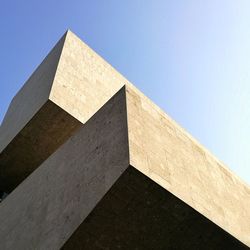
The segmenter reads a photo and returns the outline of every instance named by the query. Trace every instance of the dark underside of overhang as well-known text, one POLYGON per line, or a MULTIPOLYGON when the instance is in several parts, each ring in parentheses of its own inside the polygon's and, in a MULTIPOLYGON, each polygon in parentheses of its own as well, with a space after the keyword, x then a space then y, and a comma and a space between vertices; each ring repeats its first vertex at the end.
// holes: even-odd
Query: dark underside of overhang
POLYGON ((62 249, 66 250, 85 249, 83 250, 108 249, 114 250, 118 249, 131 250, 135 249, 139 250, 151 249, 149 250, 174 249, 188 249, 197 250, 204 249, 215 250, 220 249, 227 250, 250 249, 239 241, 206 218, 169 192, 164 189, 131 166, 122 174, 122 175, 89 215, 73 234, 65 244, 62 249))
POLYGON ((47 101, 25 126, 13 139, 0 154, 0 191, 8 193, 12 192, 16 187, 38 167, 57 149, 72 135, 83 125, 80 122, 74 118, 65 111, 51 101, 47 101))

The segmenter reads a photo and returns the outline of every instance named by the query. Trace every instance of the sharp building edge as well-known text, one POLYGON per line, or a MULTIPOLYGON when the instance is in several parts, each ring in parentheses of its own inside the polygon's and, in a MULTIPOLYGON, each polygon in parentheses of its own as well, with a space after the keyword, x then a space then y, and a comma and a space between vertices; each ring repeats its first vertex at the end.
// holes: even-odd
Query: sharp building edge
MULTIPOLYGON (((100 224, 108 221, 98 219, 98 212, 109 219, 108 211, 113 215, 112 206, 117 207, 121 202, 135 211, 140 208, 147 224, 145 210, 157 217, 157 210, 160 221, 168 221, 172 231, 164 231, 166 226, 158 221, 150 221, 145 227, 154 222, 160 227, 154 231, 155 236, 159 234, 178 232, 175 237, 183 237, 182 241, 190 244, 178 246, 193 249, 202 245, 193 246, 189 243, 206 245, 215 249, 221 249, 220 241, 225 242, 224 248, 232 245, 236 249, 247 249, 250 244, 250 188, 158 107, 104 60, 75 35, 68 30, 32 75, 12 101, 0 128, 0 189, 10 194, 0 205, 0 214, 3 219, 0 223, 0 249, 75 249, 73 247, 88 249, 88 244, 98 231, 100 224), (148 210, 147 204, 140 203, 140 193, 136 193, 142 186, 138 180, 155 189, 156 193, 150 191, 149 201, 158 204, 157 196, 163 203, 155 210, 148 210), (125 195, 126 200, 138 199, 138 205, 112 198, 125 195), (176 228, 181 225, 192 234, 185 238, 176 228), (173 206, 165 216, 162 209, 170 198, 173 206), (174 214, 178 219, 183 218, 178 224, 169 221, 174 214), (125 190, 134 183, 135 190, 119 191, 121 186, 125 190), (84 234, 88 226, 95 231, 91 233, 84 234), (176 216, 175 209, 178 205, 181 212, 176 216), (198 223, 204 223, 204 228, 199 230, 198 223), (190 218, 197 218, 193 223, 189 224, 190 218), (182 210, 187 211, 185 216, 180 215, 182 210), (213 237, 212 232, 217 232, 218 237, 213 237), (199 237, 192 241, 193 234, 199 237), (87 220, 94 221, 86 225, 87 220), (106 210, 110 204, 111 210, 106 210)), ((100 243, 108 247, 112 243, 115 250, 122 246, 122 240, 109 242, 112 234, 103 232, 105 240, 100 243)), ((163 249, 168 246, 173 247, 179 242, 170 238, 163 243, 160 237, 154 249, 163 249)), ((129 249, 138 243, 129 240, 129 230, 126 235, 129 249)), ((140 223, 131 225, 131 235, 134 228, 139 227, 140 223)), ((141 242, 137 249, 146 249, 141 242)), ((147 237, 153 243, 157 237, 147 237)), ((89 244, 89 250, 99 246, 89 244)), ((120 228, 125 227, 120 218, 120 228)), ((109 218, 119 218, 119 213, 114 217, 109 218)), ((147 244, 151 250, 153 245, 147 244)))

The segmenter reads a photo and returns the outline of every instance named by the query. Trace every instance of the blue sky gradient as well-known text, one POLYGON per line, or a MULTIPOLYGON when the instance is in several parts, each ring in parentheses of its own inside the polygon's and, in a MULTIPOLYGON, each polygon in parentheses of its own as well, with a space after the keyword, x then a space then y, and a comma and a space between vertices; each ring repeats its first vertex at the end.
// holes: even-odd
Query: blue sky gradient
POLYGON ((166 112, 244 180, 250 184, 250 39, 250 0, 212 0, 208 1, 180 0, 176 1, 164 0, 131 0, 121 1, 109 0, 105 1, 97 0, 86 1, 80 0, 69 1, 63 0, 25 1, 11 1, 3 0, 0 4, 0 23, 1 27, 0 46, 0 121, 2 120, 11 99, 66 30, 70 29, 80 37, 91 47, 140 89, 166 112))

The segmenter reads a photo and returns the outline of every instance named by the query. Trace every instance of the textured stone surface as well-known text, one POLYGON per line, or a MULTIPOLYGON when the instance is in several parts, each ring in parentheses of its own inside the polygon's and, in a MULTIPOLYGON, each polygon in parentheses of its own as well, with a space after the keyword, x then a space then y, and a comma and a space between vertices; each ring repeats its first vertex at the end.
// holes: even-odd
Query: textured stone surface
POLYGON ((27 250, 42 249, 59 249, 74 231, 123 172, 129 166, 125 95, 124 88, 100 110, 73 136, 49 158, 8 196, 0 205, 0 214, 1 218, 0 223, 0 249, 23 249, 27 250))
POLYGON ((64 245, 62 250, 95 250, 108 249, 112 250, 121 249, 125 250, 132 249, 143 250, 149 249, 164 250, 168 249, 189 250, 197 249, 210 250, 226 250, 230 249, 239 250, 248 249, 247 247, 200 214, 170 193, 161 187, 144 175, 132 167, 129 167, 122 175, 89 215, 64 245))
POLYGON ((71 32, 67 31, 65 34, 13 99, 8 110, 0 129, 0 189, 10 192, 26 177, 34 170, 38 167, 40 163, 48 157, 64 142, 68 139, 79 125, 86 122, 91 117, 128 81, 123 77, 71 32), (50 105, 51 116, 45 117, 43 114, 48 111, 48 105, 50 105), (46 130, 50 122, 51 128, 46 130), (60 115, 52 115, 55 113, 60 115))
POLYGON ((199 212, 246 244, 250 246, 250 187, 245 184, 227 168, 214 157, 161 110, 147 98, 136 90, 127 85, 127 105, 129 137, 130 164, 188 204, 199 212))
MULTIPOLYGON (((122 86, 126 86, 126 95, 128 122, 129 152, 130 164, 164 188, 175 195, 183 201, 241 241, 250 246, 250 188, 214 157, 161 110, 107 63, 71 32, 69 30, 62 39, 24 86, 20 93, 15 97, 8 111, 0 130, 0 173, 6 173, 7 179, 2 175, 1 183, 10 189, 9 185, 13 187, 38 167, 40 163, 56 150, 58 150, 34 172, 36 178, 40 178, 37 173, 48 171, 48 180, 41 179, 41 186, 44 180, 47 186, 53 185, 60 182, 60 176, 48 163, 54 159, 53 167, 57 169, 56 161, 68 155, 69 166, 79 159, 79 149, 73 149, 68 148, 69 152, 63 150, 69 142, 61 147, 59 146, 70 137, 76 128, 63 131, 68 126, 60 122, 61 116, 54 120, 55 131, 48 129, 48 121, 39 118, 40 113, 48 102, 58 107, 59 114, 67 114, 69 125, 76 124, 85 124, 122 86), (33 153, 30 157, 26 155, 29 150, 33 153), (61 142, 53 145, 52 141, 61 142), (35 150, 31 148, 35 145, 35 150)), ((27 182, 30 181, 30 191, 32 187, 33 173, 18 188, 1 203, 0 216, 3 210, 4 219, 11 203, 13 207, 20 201, 20 205, 13 210, 14 217, 22 211, 25 215, 22 220, 23 225, 29 218, 29 214, 39 202, 32 199, 38 191, 25 196, 20 194, 29 190, 27 182), (25 206, 21 198, 30 204, 30 208, 25 206)), ((9 243, 11 239, 18 239, 20 230, 16 230, 5 238, 9 243)), ((57 206, 56 194, 54 192, 50 205, 57 206)), ((116 136, 111 136, 108 141, 111 145, 116 142, 116 136)), ((94 125, 90 133, 101 135, 94 125)), ((61 182, 56 190, 59 194, 64 187, 61 182)), ((43 217, 47 218, 49 212, 44 208, 43 217)), ((54 240, 59 241, 59 235, 54 235, 54 240)), ((56 222, 56 217, 61 218, 59 213, 53 217, 56 222)), ((15 218, 9 222, 14 224, 15 218)), ((74 183, 73 175, 70 182, 74 183)), ((89 148, 93 143, 89 141, 89 148)), ((46 199, 40 195, 41 200, 46 199)), ((5 218, 3 224, 8 222, 5 218)), ((99 157, 97 153, 93 157, 99 157)), ((61 177, 65 178, 63 172, 61 177)), ((105 131, 102 136, 106 136, 105 131)), ((4 226, 2 230, 4 234, 4 226)))
POLYGON ((72 32, 68 31, 62 53, 59 63, 50 95, 50 99, 80 121, 84 123, 108 100, 123 86, 129 82, 84 43, 75 35, 72 32))

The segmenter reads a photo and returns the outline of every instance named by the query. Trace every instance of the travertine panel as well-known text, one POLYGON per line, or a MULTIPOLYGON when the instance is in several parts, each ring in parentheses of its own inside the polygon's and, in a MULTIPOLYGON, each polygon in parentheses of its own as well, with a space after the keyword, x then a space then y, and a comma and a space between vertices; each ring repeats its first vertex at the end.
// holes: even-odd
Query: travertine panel
POLYGON ((129 137, 130 164, 172 193, 191 206, 199 212, 246 244, 250 245, 250 188, 245 184, 190 136, 154 104, 136 89, 126 86, 127 98, 128 121, 129 137))
POLYGON ((84 43, 75 35, 72 32, 68 31, 66 37, 65 44, 63 48, 61 58, 57 70, 51 93, 50 94, 50 99, 77 119, 83 123, 84 123, 109 99, 123 86, 128 82, 128 81, 84 43))
POLYGON ((44 250, 51 249, 55 250, 60 248, 114 183, 129 165, 128 152, 128 144, 126 114, 125 92, 123 88, 106 104, 75 134, 22 183, 1 203, 0 208, 0 250, 15 249, 35 250, 42 249, 44 250))

